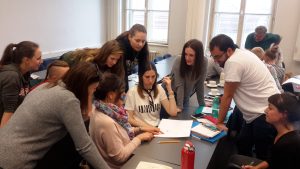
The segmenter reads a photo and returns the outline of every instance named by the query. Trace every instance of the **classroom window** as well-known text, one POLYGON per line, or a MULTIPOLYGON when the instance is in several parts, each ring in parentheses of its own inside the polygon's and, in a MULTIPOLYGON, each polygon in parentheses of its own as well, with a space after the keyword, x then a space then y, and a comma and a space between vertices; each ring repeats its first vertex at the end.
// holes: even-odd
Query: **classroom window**
POLYGON ((168 0, 126 0, 126 7, 125 30, 129 30, 131 26, 137 23, 144 25, 147 29, 147 39, 149 43, 167 44, 168 40, 169 15, 169 5, 170 1, 168 0))
POLYGON ((211 30, 210 35, 210 39, 216 35, 221 34, 225 34, 231 37, 237 45, 238 44, 241 48, 244 48, 245 41, 247 36, 254 31, 257 26, 262 25, 266 26, 269 32, 271 31, 273 23, 274 9, 275 4, 277 0, 213 0, 212 3, 210 30, 211 30))

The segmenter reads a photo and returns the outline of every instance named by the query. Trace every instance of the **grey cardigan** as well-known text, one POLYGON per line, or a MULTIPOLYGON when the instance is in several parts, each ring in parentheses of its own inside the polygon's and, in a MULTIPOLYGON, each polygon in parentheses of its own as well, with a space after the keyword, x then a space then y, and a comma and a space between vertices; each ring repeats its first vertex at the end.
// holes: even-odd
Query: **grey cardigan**
POLYGON ((34 91, 30 92, 9 121, 4 127, 0 129, 0 167, 7 169, 30 169, 35 167, 37 160, 41 159, 54 143, 55 143, 65 136, 67 132, 71 135, 77 150, 94 168, 101 169, 108 169, 108 166, 98 152, 94 144, 91 140, 85 128, 83 119, 81 114, 80 103, 73 93, 59 85, 51 88, 44 88, 47 83, 38 87, 34 91))
POLYGON ((172 70, 173 75, 174 73, 174 77, 172 80, 172 88, 175 93, 176 93, 176 97, 177 107, 181 108, 182 109, 187 106, 189 105, 189 99, 191 94, 195 91, 197 95, 198 104, 201 105, 205 105, 204 100, 204 82, 206 77, 207 67, 207 62, 208 62, 206 57, 204 57, 204 61, 205 62, 200 65, 196 65, 200 70, 201 68, 203 73, 200 76, 193 80, 191 77, 192 72, 189 72, 188 76, 187 76, 183 78, 180 76, 180 67, 181 57, 178 57, 175 61, 172 70))

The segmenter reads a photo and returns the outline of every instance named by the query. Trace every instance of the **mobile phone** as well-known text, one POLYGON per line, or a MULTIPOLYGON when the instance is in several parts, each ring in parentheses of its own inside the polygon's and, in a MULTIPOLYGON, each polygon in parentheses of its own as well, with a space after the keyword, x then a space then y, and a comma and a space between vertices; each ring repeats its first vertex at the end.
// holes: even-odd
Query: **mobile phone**
POLYGON ((195 119, 202 118, 204 117, 204 114, 200 113, 196 114, 192 114, 191 117, 195 119))

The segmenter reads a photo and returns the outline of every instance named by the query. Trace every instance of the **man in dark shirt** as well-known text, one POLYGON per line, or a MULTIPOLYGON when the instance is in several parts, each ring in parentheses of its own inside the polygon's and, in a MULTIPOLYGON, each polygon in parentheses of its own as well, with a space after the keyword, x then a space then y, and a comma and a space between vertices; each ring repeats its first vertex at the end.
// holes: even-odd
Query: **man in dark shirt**
POLYGON ((280 37, 279 35, 270 33, 267 33, 267 28, 264 26, 258 26, 257 28, 256 26, 255 32, 252 33, 247 36, 245 44, 245 48, 250 50, 255 47, 260 47, 264 49, 265 50, 269 48, 271 44, 277 41, 280 37))

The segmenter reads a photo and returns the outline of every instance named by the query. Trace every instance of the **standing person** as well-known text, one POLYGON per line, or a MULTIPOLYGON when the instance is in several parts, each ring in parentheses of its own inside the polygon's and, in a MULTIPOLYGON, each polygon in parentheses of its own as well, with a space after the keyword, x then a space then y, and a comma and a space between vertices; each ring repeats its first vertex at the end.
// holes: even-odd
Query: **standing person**
POLYGON ((69 133, 73 140, 77 151, 95 168, 100 169, 107 169, 109 168, 98 152, 97 149, 90 138, 86 130, 83 119, 86 115, 88 108, 88 102, 99 83, 100 73, 94 64, 82 62, 76 65, 70 69, 59 84, 49 88, 46 83, 38 87, 34 91, 30 92, 21 105, 20 105, 11 119, 0 131, 0 167, 7 169, 12 169, 25 168, 29 169, 34 168, 38 160, 42 158, 52 145, 59 141, 68 133, 69 133))
POLYGON ((117 75, 121 78, 123 79, 125 75, 124 67, 123 64, 123 60, 122 58, 124 53, 123 50, 118 42, 119 41, 113 40, 106 42, 101 48, 99 52, 94 59, 94 63, 96 63, 101 71, 104 73, 105 72, 109 72, 113 73, 117 75))
POLYGON ((266 121, 271 124, 275 127, 277 131, 277 135, 271 150, 271 157, 266 161, 264 161, 255 166, 246 165, 241 168, 246 169, 267 169, 265 168, 274 169, 296 169, 300 168, 299 158, 300 156, 300 138, 299 129, 296 128, 295 123, 300 122, 300 101, 298 97, 290 93, 284 93, 280 94, 276 94, 269 97, 269 105, 265 111, 266 113, 266 121))
POLYGON ((6 124, 22 101, 29 91, 30 86, 29 85, 30 71, 37 70, 42 62, 41 56, 41 52, 39 47, 36 43, 28 41, 24 41, 17 44, 10 44, 6 47, 0 62, 0 108, 1 128, 6 124))
POLYGON ((98 88, 97 89, 94 94, 95 98, 94 105, 95 105, 95 109, 91 117, 90 128, 90 134, 99 151, 110 167, 114 169, 121 168, 123 164, 127 161, 135 149, 140 145, 142 141, 148 141, 152 139, 154 134, 159 133, 159 129, 152 127, 133 127, 129 124, 128 119, 128 115, 123 106, 124 102, 123 98, 125 89, 124 83, 123 79, 119 78, 116 74, 106 73, 103 76, 98 88))
POLYGON ((155 127, 159 125, 160 119, 160 111, 162 106, 170 116, 176 116, 177 114, 176 104, 174 96, 174 92, 172 91, 171 84, 171 79, 168 77, 164 77, 162 82, 166 84, 166 88, 168 92, 169 98, 166 95, 165 91, 162 86, 157 84, 157 78, 158 74, 155 66, 153 62, 148 62, 143 70, 142 68, 139 77, 139 81, 138 85, 131 88, 127 93, 126 97, 125 108, 129 115, 129 120, 130 124, 134 126, 145 127, 155 127))
POLYGON ((255 47, 260 47, 264 50, 268 49, 272 43, 276 42, 280 38, 279 35, 270 33, 267 33, 267 28, 264 26, 259 26, 255 28, 255 32, 248 35, 246 39, 245 46, 245 48, 250 50, 255 47))
POLYGON ((185 106, 186 108, 189 104, 189 99, 192 93, 196 91, 199 106, 205 105, 204 100, 204 83, 206 76, 207 70, 207 66, 208 62, 206 57, 204 57, 203 44, 199 40, 195 39, 191 39, 183 45, 182 53, 181 57, 178 57, 173 66, 172 70, 172 74, 174 74, 174 77, 172 81, 172 89, 175 91, 176 95, 178 111, 182 111, 185 106))
POLYGON ((137 24, 136 24, 131 27, 129 31, 124 32, 115 39, 120 43, 122 47, 124 52, 123 61, 125 73, 125 77, 126 91, 127 91, 129 87, 128 82, 128 75, 130 75, 131 74, 134 67, 138 66, 138 74, 140 74, 142 69, 149 60, 149 51, 147 41, 147 33, 146 29, 143 25, 137 24))
POLYGON ((258 57, 250 51, 238 49, 231 38, 223 34, 221 34, 216 36, 211 40, 209 45, 212 56, 216 62, 218 62, 220 66, 224 68, 225 77, 224 92, 221 102, 217 124, 218 129, 227 129, 224 124, 224 120, 226 116, 232 100, 233 99, 241 112, 245 121, 238 136, 237 145, 239 153, 243 155, 252 156, 253 145, 255 148, 257 157, 263 160, 268 158, 268 151, 273 142, 276 133, 274 128, 265 121, 265 115, 264 111, 265 107, 268 103, 267 100, 269 96, 280 92, 279 91, 275 83, 275 82, 264 63, 260 61, 258 57))

